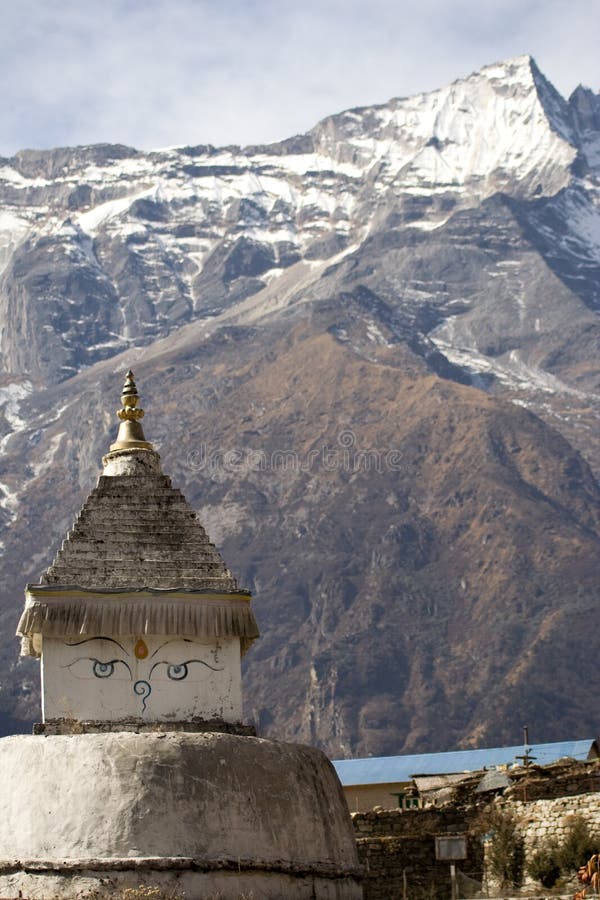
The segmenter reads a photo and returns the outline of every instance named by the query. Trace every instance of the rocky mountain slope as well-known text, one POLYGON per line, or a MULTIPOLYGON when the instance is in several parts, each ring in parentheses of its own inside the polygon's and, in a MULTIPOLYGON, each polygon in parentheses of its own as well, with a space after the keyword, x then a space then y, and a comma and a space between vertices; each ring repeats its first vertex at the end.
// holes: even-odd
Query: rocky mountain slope
POLYGON ((247 657, 247 707, 266 733, 315 742, 334 755, 380 754, 514 741, 524 721, 538 740, 587 736, 596 729, 593 659, 600 643, 590 626, 600 594, 597 572, 599 521, 600 97, 581 87, 564 101, 527 56, 496 64, 437 92, 334 115, 305 135, 265 147, 188 147, 145 153, 118 145, 24 152, 0 162, 0 435, 2 540, 0 705, 8 729, 35 716, 37 671, 17 658, 12 636, 25 582, 46 565, 92 484, 114 428, 113 408, 125 368, 134 367, 148 413, 147 432, 242 582, 253 589, 263 638, 247 657))

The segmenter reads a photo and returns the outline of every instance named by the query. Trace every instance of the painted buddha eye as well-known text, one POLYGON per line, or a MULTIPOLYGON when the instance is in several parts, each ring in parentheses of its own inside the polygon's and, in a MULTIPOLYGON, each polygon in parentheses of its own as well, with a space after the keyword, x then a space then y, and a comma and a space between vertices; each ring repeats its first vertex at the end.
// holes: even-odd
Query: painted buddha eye
POLYGON ((132 680, 131 668, 125 660, 116 658, 108 661, 103 661, 94 657, 79 657, 62 667, 67 669, 72 676, 78 679, 84 680, 94 678, 107 679, 111 678, 115 681, 132 680))
POLYGON ((190 670, 191 664, 197 664, 205 667, 212 671, 216 672, 223 671, 223 667, 219 668, 210 665, 203 660, 193 658, 177 664, 168 662, 168 660, 159 660, 153 664, 148 675, 149 680, 155 677, 160 680, 164 680, 166 674, 167 679, 178 681, 182 681, 187 679, 189 675, 191 681, 198 680, 198 672, 194 673, 194 669, 190 670), (155 675, 156 669, 159 672, 155 675), (193 678, 196 673, 196 679, 193 678))
POLYGON ((113 675, 115 668, 115 661, 104 663, 98 660, 93 660, 93 673, 96 678, 108 678, 113 675))
POLYGON ((167 676, 172 680, 183 680, 187 677, 188 673, 188 667, 186 663, 180 664, 172 664, 168 665, 167 670, 167 676))

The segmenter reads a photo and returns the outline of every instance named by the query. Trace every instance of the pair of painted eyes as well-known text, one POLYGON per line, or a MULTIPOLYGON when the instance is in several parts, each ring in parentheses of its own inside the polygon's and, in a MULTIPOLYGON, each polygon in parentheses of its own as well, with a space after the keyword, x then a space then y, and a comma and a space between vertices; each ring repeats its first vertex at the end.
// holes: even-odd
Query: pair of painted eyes
MULTIPOLYGON (((102 662, 98 660, 93 660, 93 673, 96 678, 110 678, 114 673, 116 664, 123 661, 119 660, 115 660, 107 662, 102 662)), ((172 680, 180 681, 186 679, 189 673, 187 662, 180 664, 167 664, 167 677, 172 680)))

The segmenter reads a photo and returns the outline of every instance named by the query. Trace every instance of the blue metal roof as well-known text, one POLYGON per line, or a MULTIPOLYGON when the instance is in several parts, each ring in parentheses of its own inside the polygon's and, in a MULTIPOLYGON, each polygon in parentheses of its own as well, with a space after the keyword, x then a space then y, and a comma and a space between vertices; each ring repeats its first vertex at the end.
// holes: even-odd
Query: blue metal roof
MULTIPOLYGON (((405 782, 409 782, 414 775, 448 774, 469 771, 476 771, 502 764, 512 764, 517 762, 516 757, 523 754, 523 745, 490 749, 462 750, 447 752, 411 755, 342 760, 334 760, 333 764, 343 786, 405 782)), ((531 753, 537 765, 545 765, 565 757, 583 760, 587 759, 594 743, 593 739, 530 745, 531 753)))

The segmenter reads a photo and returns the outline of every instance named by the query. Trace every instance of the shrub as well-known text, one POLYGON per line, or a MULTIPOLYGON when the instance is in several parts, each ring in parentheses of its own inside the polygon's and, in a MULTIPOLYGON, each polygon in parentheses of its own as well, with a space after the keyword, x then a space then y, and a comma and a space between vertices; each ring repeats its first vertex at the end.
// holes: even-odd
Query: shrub
POLYGON ((600 845, 600 836, 590 831, 588 824, 584 817, 580 815, 574 815, 570 820, 568 829, 564 839, 558 848, 557 857, 557 862, 560 867, 561 871, 565 873, 575 871, 589 859, 597 850, 600 845))
POLYGON ((540 845, 529 855, 526 868, 530 877, 540 882, 545 888, 552 888, 560 876, 561 870, 559 862, 559 848, 556 841, 552 840, 544 844, 540 845))
POLYGON ((502 887, 518 887, 522 881, 524 858, 524 848, 523 839, 518 829, 516 818, 511 812, 495 809, 490 813, 489 824, 492 834, 488 850, 487 861, 491 875, 499 882, 502 887))

